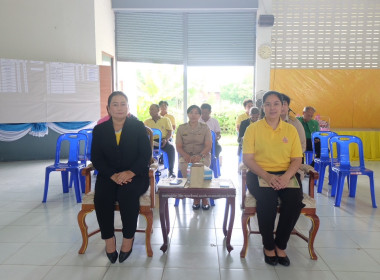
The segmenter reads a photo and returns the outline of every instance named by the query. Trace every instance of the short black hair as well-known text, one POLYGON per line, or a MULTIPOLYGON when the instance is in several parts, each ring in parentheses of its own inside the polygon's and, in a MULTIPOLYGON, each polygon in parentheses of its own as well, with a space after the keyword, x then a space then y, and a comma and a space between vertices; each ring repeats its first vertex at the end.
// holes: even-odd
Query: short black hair
POLYGON ((306 106, 305 108, 304 106, 303 112, 305 112, 309 110, 312 110, 315 114, 316 110, 314 107, 310 106, 306 106))
POLYGON ((198 112, 201 116, 201 110, 199 106, 195 105, 190 105, 192 106, 188 107, 187 112, 188 115, 193 109, 197 109, 198 112))
POLYGON ((282 94, 276 91, 267 91, 263 96, 263 102, 264 104, 267 98, 269 97, 267 96, 273 95, 277 96, 281 102, 282 104, 283 100, 282 94))
POLYGON ((158 105, 160 106, 164 104, 167 106, 169 106, 167 101, 160 101, 158 105))
POLYGON ((249 115, 260 114, 260 110, 256 107, 252 107, 251 109, 250 107, 249 115))
POLYGON ((287 102, 288 105, 290 105, 290 101, 291 101, 290 97, 285 94, 282 94, 283 102, 285 102, 283 101, 287 102))
POLYGON ((204 103, 201 105, 201 109, 207 109, 211 111, 211 105, 206 103, 204 103))
POLYGON ((115 91, 113 92, 112 92, 108 98, 108 106, 112 105, 111 104, 111 101, 114 96, 123 96, 126 100, 128 104, 128 99, 126 95, 126 94, 121 91, 115 91))
POLYGON ((253 105, 253 100, 251 99, 245 99, 243 102, 244 109, 246 107, 248 103, 252 103, 253 105))

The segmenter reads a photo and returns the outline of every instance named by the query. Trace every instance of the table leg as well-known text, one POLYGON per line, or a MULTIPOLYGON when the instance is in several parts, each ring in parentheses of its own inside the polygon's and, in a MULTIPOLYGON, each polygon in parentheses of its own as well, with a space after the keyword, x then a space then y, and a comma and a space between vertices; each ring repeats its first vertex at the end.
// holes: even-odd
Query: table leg
MULTIPOLYGON (((234 222, 235 214, 235 197, 230 197, 225 200, 227 200, 226 203, 227 204, 229 204, 230 210, 230 216, 227 234, 226 239, 226 245, 228 252, 230 252, 234 249, 233 248, 230 243, 231 239, 232 231, 234 222)), ((226 209, 229 207, 226 204, 226 209)), ((226 211, 227 213, 228 215, 228 211, 226 211)), ((226 216, 225 214, 225 218, 226 220, 226 216)))
POLYGON ((225 210, 223 224, 223 233, 225 238, 227 235, 227 222, 229 214, 229 206, 230 208, 229 202, 227 197, 226 199, 225 210))
POLYGON ((159 197, 159 208, 160 220, 162 232, 163 240, 163 244, 160 249, 164 252, 166 252, 167 248, 168 240, 168 233, 167 220, 166 213, 165 209, 167 209, 168 198, 163 198, 160 194, 159 197))
POLYGON ((166 199, 165 208, 165 220, 167 235, 169 235, 170 229, 170 221, 168 207, 168 199, 166 199))

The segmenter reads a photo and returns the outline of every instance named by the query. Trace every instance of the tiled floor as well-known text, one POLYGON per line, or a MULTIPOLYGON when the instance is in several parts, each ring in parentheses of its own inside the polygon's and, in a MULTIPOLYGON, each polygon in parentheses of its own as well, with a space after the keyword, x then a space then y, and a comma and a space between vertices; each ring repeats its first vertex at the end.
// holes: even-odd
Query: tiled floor
MULTIPOLYGON (((357 195, 356 199, 347 197, 347 190, 343 195, 341 208, 333 207, 334 201, 329 195, 327 183, 322 193, 316 196, 318 213, 321 223, 315 243, 315 248, 319 258, 316 262, 309 258, 306 243, 297 237, 291 237, 287 251, 292 264, 288 268, 280 266, 272 267, 265 264, 263 258, 261 240, 259 236, 251 236, 246 259, 239 258, 243 240, 240 221, 240 200, 237 200, 235 223, 231 243, 235 249, 229 254, 225 248, 222 228, 224 201, 216 201, 216 206, 210 211, 192 211, 190 200, 180 204, 178 208, 173 207, 174 199, 169 207, 171 220, 170 244, 167 253, 163 254, 160 250, 162 239, 157 209, 155 209, 154 230, 152 240, 154 256, 150 259, 146 255, 143 234, 137 234, 132 255, 124 264, 110 264, 104 253, 104 244, 99 235, 91 238, 86 254, 79 256, 77 252, 81 244, 81 236, 76 220, 80 205, 76 203, 74 191, 63 195, 59 173, 52 173, 47 204, 41 203, 43 191, 45 167, 53 161, 4 162, 0 164, 0 279, 56 279, 74 280, 79 279, 131 279, 170 280, 205 279, 209 280, 250 279, 306 279, 310 280, 317 279, 380 279, 380 210, 371 207, 368 179, 359 177, 357 195)), ((235 148, 225 147, 223 153, 222 175, 232 179, 237 187, 240 188, 235 148)), ((375 179, 377 202, 380 203, 380 162, 367 162, 367 166, 375 171, 375 179)), ((301 217, 296 227, 306 232, 309 227, 309 220, 301 217)), ((94 214, 88 216, 89 226, 93 228, 97 225, 94 214)), ((117 233, 118 247, 120 246, 121 234, 117 233)), ((120 224, 118 216, 115 223, 120 224)))

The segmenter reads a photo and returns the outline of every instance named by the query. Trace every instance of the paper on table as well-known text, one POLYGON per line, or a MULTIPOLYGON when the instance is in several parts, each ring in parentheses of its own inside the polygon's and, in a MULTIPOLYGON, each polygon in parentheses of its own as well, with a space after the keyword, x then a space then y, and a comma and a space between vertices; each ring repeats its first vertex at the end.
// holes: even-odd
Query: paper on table
MULTIPOLYGON (((294 175, 290 180, 288 185, 287 188, 300 188, 298 181, 294 175)), ((259 180, 259 186, 262 187, 270 187, 266 181, 262 178, 258 176, 259 180)))
POLYGON ((163 178, 162 180, 161 178, 157 184, 157 186, 158 188, 165 187, 183 188, 187 182, 187 179, 185 178, 180 178, 176 179, 179 181, 180 179, 181 181, 179 184, 173 185, 169 183, 174 179, 170 178, 163 178))

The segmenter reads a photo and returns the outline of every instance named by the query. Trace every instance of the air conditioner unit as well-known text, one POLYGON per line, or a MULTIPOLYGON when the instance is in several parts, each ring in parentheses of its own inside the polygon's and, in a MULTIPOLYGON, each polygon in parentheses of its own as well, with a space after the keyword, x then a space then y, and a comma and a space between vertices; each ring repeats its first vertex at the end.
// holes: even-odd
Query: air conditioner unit
POLYGON ((261 27, 270 27, 274 25, 274 15, 260 15, 258 21, 258 25, 261 27))

